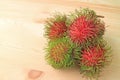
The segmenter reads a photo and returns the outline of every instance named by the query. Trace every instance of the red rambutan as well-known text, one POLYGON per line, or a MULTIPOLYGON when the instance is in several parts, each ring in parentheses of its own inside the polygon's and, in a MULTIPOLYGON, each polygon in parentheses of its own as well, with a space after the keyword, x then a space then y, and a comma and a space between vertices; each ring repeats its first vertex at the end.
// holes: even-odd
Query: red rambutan
POLYGON ((66 33, 67 28, 65 24, 65 22, 54 22, 52 26, 51 25, 50 30, 48 34, 48 35, 50 39, 59 38, 63 36, 64 34, 65 31, 66 33))
POLYGON ((83 43, 88 40, 94 39, 98 36, 100 35, 100 32, 102 36, 104 32, 104 25, 101 24, 100 27, 98 24, 97 27, 93 20, 88 19, 90 20, 88 20, 85 16, 81 16, 79 17, 73 21, 73 22, 70 26, 69 31, 69 35, 72 41, 79 44, 83 43), (101 32, 102 30, 102 34, 101 32))
POLYGON ((106 61, 105 60, 105 58, 104 54, 105 50, 101 47, 100 47, 94 46, 96 47, 92 47, 88 50, 83 50, 82 53, 81 57, 82 55, 82 61, 81 59, 82 64, 86 65, 87 66, 100 66, 102 62, 106 61))

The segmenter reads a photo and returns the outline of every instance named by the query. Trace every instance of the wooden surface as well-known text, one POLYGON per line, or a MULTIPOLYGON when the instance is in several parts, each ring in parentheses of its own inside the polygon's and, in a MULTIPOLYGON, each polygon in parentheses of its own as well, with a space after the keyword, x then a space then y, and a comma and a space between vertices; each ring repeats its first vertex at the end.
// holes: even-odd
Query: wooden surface
POLYGON ((47 17, 51 16, 53 12, 58 11, 65 13, 69 13, 68 12, 80 7, 88 7, 95 10, 99 15, 103 15, 106 17, 103 19, 108 27, 106 27, 105 39, 108 41, 112 48, 113 52, 112 52, 114 56, 111 65, 106 68, 105 69, 101 75, 100 79, 98 80, 120 80, 120 46, 120 11, 119 0, 115 2, 116 1, 112 2, 112 0, 105 0, 107 1, 101 0, 85 0, 84 2, 80 2, 83 0, 49 0, 51 1, 45 0, 1 0, 0 3, 0 80, 33 80, 26 77, 29 71, 29 70, 33 69, 43 71, 44 73, 40 78, 35 80, 85 80, 85 78, 82 78, 82 75, 80 75, 78 70, 74 69, 64 71, 56 70, 54 69, 45 62, 44 57, 45 53, 44 49, 46 45, 46 40, 43 35, 44 33, 44 22, 47 17))

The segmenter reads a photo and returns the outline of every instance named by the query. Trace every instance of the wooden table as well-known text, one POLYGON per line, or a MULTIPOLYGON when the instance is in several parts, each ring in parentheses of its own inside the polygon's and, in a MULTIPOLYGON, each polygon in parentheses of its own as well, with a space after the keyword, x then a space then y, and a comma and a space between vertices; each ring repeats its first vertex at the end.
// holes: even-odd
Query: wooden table
MULTIPOLYGON (((82 75, 80 75, 78 70, 74 69, 64 71, 60 70, 56 70, 49 66, 44 59, 45 52, 44 49, 46 46, 47 41, 46 40, 43 35, 44 33, 44 25, 43 25, 46 18, 51 16, 55 11, 59 11, 64 13, 68 13, 68 12, 78 8, 81 7, 88 7, 95 10, 99 15, 103 15, 106 17, 103 19, 105 22, 107 27, 106 28, 105 38, 111 46, 113 51, 113 56, 114 54, 113 60, 110 66, 106 67, 102 74, 102 75, 99 80, 120 80, 120 29, 120 7, 116 1, 117 6, 113 5, 110 5, 113 3, 98 4, 93 4, 91 1, 90 3, 86 2, 82 2, 78 0, 74 1, 75 0, 49 0, 51 1, 45 0, 1 0, 0 3, 0 80, 31 80, 25 77, 27 76, 29 70, 33 69, 42 71, 45 73, 37 80, 85 80, 85 78, 82 78, 82 75)), ((92 1, 96 1, 98 0, 94 0, 92 1)))

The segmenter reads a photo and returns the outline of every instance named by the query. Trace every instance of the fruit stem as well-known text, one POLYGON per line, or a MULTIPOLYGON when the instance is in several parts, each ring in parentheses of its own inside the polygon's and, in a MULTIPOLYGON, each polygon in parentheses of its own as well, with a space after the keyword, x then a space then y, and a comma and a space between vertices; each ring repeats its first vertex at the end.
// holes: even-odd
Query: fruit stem
POLYGON ((97 17, 104 18, 104 17, 105 16, 97 15, 97 17))

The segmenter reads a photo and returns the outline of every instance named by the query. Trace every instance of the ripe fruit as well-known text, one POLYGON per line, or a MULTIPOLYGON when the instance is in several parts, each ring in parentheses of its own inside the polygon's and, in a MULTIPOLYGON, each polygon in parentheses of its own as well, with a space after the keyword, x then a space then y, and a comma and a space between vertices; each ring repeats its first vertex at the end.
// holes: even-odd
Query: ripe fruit
POLYGON ((76 11, 78 12, 76 13, 73 13, 72 16, 74 15, 75 17, 76 15, 77 14, 77 16, 73 21, 72 20, 70 25, 69 23, 69 33, 68 33, 72 41, 77 44, 83 44, 81 43, 85 44, 85 43, 93 40, 98 37, 101 37, 104 33, 105 29, 104 25, 105 26, 103 22, 101 21, 100 20, 97 16, 94 11, 88 9, 84 9, 80 11, 76 11), (90 16, 92 15, 93 17, 90 16))
POLYGON ((93 46, 92 45, 87 48, 82 49, 80 57, 81 58, 77 60, 79 64, 78 63, 81 72, 83 75, 91 78, 98 78, 98 76, 99 76, 101 71, 106 65, 107 64, 109 63, 111 59, 111 55, 109 54, 109 50, 111 50, 107 48, 106 44, 104 44, 104 42, 99 43, 101 44, 98 43, 97 45, 93 46))
POLYGON ((45 32, 47 37, 51 40, 54 40, 55 39, 64 37, 67 30, 67 27, 65 22, 66 18, 66 16, 64 15, 55 15, 54 17, 47 20, 46 23, 46 32, 45 32))
POLYGON ((101 47, 95 46, 91 47, 89 48, 91 49, 86 50, 88 49, 83 50, 82 52, 81 59, 82 57, 81 62, 81 64, 88 66, 100 66, 103 61, 104 63, 105 59, 105 55, 104 57, 105 53, 104 54, 105 50, 101 47))

